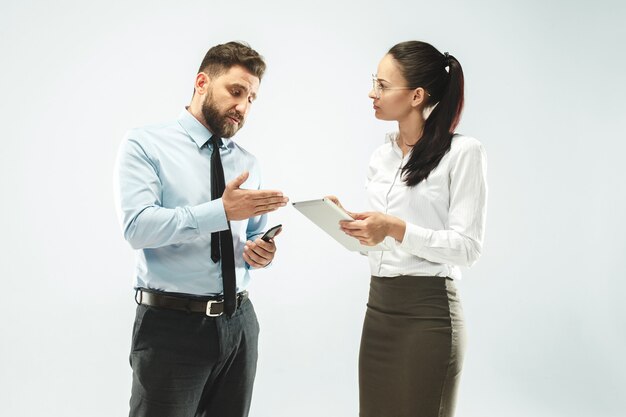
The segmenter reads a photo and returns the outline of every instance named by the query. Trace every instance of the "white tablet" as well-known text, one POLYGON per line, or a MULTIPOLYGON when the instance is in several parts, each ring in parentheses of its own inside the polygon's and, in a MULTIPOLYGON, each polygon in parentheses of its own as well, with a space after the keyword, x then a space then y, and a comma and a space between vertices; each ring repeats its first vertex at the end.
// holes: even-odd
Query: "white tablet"
POLYGON ((381 251, 390 250, 390 248, 382 242, 375 246, 367 246, 360 244, 358 240, 346 234, 339 228, 339 220, 354 220, 345 211, 328 199, 321 199, 297 202, 292 203, 294 207, 342 245, 349 250, 362 252, 373 251, 381 251))

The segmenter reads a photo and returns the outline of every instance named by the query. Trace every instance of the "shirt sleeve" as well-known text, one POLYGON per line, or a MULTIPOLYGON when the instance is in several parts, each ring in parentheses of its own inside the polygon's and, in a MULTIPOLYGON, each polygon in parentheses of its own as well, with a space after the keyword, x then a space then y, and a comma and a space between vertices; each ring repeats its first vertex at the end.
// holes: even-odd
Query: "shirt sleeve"
POLYGON ((416 224, 406 223, 406 229, 402 242, 398 242, 398 248, 432 262, 465 266, 471 266, 480 258, 484 236, 486 212, 487 191, 486 176, 487 164, 485 151, 480 143, 475 142, 461 150, 450 171, 450 203, 448 221, 448 228, 444 230, 434 230, 422 227, 416 224))
POLYGON ((164 208, 161 201, 162 187, 158 172, 158 165, 140 141, 127 136, 120 147, 117 160, 115 186, 118 211, 125 238, 134 249, 155 248, 194 240, 203 235, 227 229, 228 225, 222 200, 218 199, 197 205, 172 208, 164 208))
POLYGON ((253 241, 257 238, 261 237, 264 233, 264 229, 267 223, 267 215, 260 215, 262 216, 257 216, 249 218, 248 221, 247 230, 246 228, 247 239, 253 241))

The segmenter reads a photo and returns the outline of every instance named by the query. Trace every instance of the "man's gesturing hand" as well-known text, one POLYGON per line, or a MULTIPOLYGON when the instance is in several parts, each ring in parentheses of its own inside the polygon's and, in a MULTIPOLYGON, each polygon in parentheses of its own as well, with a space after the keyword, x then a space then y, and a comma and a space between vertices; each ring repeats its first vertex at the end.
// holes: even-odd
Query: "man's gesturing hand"
POLYGON ((242 220, 268 213, 286 205, 289 199, 283 196, 282 192, 273 190, 247 190, 238 188, 249 178, 249 173, 245 170, 241 175, 228 183, 223 194, 222 199, 226 214, 228 220, 242 220))

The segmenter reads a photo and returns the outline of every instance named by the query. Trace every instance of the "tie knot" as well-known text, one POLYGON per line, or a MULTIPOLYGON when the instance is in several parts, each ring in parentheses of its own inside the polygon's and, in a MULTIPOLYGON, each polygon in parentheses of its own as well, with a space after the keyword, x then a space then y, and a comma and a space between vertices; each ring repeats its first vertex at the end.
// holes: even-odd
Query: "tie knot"
POLYGON ((210 139, 210 141, 214 148, 218 148, 221 147, 222 143, 223 143, 221 138, 218 136, 217 135, 213 135, 210 139))

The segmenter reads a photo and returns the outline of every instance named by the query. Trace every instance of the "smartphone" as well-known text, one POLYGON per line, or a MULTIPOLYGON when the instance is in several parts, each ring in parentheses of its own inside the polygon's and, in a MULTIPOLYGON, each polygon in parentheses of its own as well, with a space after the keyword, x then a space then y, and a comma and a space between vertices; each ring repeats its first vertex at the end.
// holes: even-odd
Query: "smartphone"
POLYGON ((267 242, 271 239, 279 232, 282 227, 282 224, 278 224, 265 232, 261 239, 267 242))

